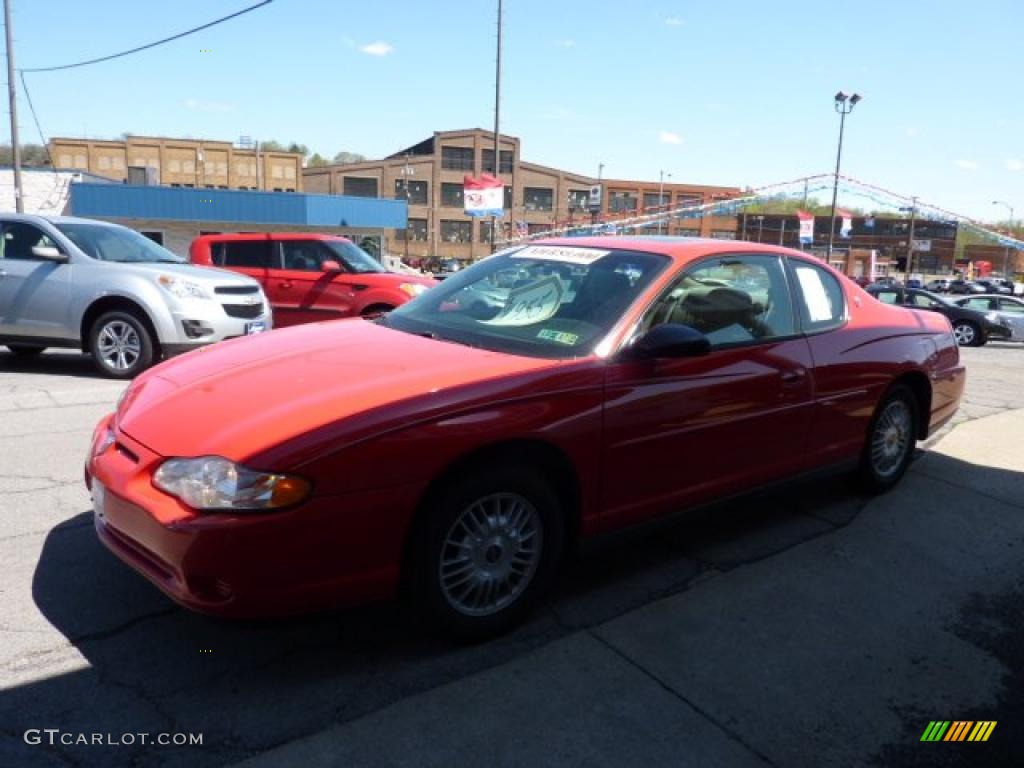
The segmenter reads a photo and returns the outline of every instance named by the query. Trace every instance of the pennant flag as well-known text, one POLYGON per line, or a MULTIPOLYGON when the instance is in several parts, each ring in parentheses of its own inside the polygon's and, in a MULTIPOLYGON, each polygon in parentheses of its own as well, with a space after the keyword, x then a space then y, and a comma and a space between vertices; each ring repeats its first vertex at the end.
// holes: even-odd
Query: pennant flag
POLYGON ((799 240, 801 244, 812 244, 814 233, 814 215, 806 211, 798 210, 797 215, 799 222, 799 240))
POLYGON ((852 215, 846 211, 837 210, 836 214, 841 217, 841 224, 839 236, 842 238, 849 238, 852 230, 852 215))
POLYGON ((477 217, 503 216, 504 212, 503 208, 504 186, 501 180, 489 174, 482 174, 479 180, 475 179, 468 175, 464 177, 464 210, 467 215, 477 217))

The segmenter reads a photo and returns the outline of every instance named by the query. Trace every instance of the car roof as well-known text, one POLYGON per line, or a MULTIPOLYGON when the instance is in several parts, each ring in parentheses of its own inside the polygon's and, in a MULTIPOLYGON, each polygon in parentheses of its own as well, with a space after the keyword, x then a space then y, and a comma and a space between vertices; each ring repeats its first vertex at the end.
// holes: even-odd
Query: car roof
POLYGON ((2 213, 0 216, 4 221, 19 221, 27 223, 39 224, 41 222, 47 222, 53 224, 71 223, 93 225, 109 227, 121 227, 122 225, 101 220, 88 218, 68 216, 47 216, 35 214, 2 213))
POLYGON ((1018 300, 1023 300, 1018 296, 1014 296, 1006 294, 998 294, 987 293, 983 294, 978 294, 966 295, 958 298, 956 301, 977 299, 1001 299, 1014 298, 1018 300))
POLYGON ((309 240, 345 240, 351 242, 352 238, 348 236, 330 233, 298 232, 225 232, 198 236, 194 239, 216 239, 249 238, 260 237, 280 239, 309 240))
POLYGON ((746 241, 705 238, 661 236, 597 236, 593 237, 574 237, 542 238, 527 242, 522 245, 550 245, 571 246, 612 250, 630 250, 661 254, 682 264, 703 256, 718 254, 746 254, 765 253, 790 255, 824 263, 812 254, 780 246, 754 243, 746 241))

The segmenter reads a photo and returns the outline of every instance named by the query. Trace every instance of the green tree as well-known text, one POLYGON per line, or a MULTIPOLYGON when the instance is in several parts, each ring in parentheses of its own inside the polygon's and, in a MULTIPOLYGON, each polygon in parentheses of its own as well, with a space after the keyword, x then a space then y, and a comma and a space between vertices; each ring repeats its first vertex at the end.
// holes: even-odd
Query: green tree
MULTIPOLYGON (((21 144, 21 164, 25 167, 47 167, 50 165, 49 156, 45 146, 37 144, 21 144)), ((0 165, 13 165, 13 152, 10 144, 0 145, 0 165)))
POLYGON ((367 157, 361 154, 345 151, 340 151, 333 157, 333 162, 337 164, 341 164, 356 163, 366 161, 367 157))
POLYGON ((330 161, 318 153, 315 153, 307 159, 307 167, 322 167, 330 165, 330 161))

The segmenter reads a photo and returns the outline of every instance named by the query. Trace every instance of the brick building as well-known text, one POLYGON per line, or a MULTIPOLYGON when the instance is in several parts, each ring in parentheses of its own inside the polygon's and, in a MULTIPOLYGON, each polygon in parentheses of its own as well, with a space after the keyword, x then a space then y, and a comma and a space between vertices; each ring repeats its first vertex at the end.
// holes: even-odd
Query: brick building
POLYGON ((236 147, 229 142, 158 137, 129 136, 124 140, 102 140, 67 138, 54 138, 49 143, 49 151, 55 168, 61 170, 78 170, 121 181, 129 180, 129 168, 148 169, 153 178, 151 183, 173 187, 254 190, 284 192, 302 192, 302 154, 289 152, 261 151, 254 147, 236 147))
MULTIPOLYGON (((474 260, 490 253, 490 219, 475 219, 464 214, 463 183, 465 175, 496 174, 492 132, 480 129, 441 132, 381 160, 303 169, 303 184, 307 192, 401 199, 409 199, 408 229, 394 231, 391 247, 396 252, 406 251, 411 257, 440 256, 474 260)), ((514 136, 500 135, 497 175, 505 182, 504 226, 521 222, 529 234, 592 220, 587 207, 590 187, 598 182, 595 178, 521 160, 521 141, 514 136)), ((738 194, 738 188, 602 179, 603 195, 600 219, 613 220, 639 214, 645 209, 656 212, 661 192, 664 206, 674 207, 738 194)), ((735 216, 679 220, 666 223, 661 233, 734 237, 735 216)), ((655 233, 657 225, 640 230, 655 233)))

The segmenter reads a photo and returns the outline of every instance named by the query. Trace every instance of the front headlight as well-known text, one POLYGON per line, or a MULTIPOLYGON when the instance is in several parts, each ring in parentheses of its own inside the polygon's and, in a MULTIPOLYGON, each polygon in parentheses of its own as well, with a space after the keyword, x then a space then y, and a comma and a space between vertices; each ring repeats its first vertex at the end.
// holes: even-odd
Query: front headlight
POLYGON ((182 299, 212 299, 211 295, 198 283, 169 275, 161 275, 156 279, 159 285, 177 298, 182 299))
POLYGON ((420 295, 428 290, 428 286, 416 283, 404 283, 399 285, 399 289, 406 293, 410 296, 413 297, 420 295))
POLYGON ((188 506, 198 510, 267 510, 291 506, 307 498, 311 490, 311 484, 301 477, 255 471, 218 456, 205 456, 196 458, 171 458, 162 463, 154 475, 153 482, 157 488, 178 498, 188 506))

